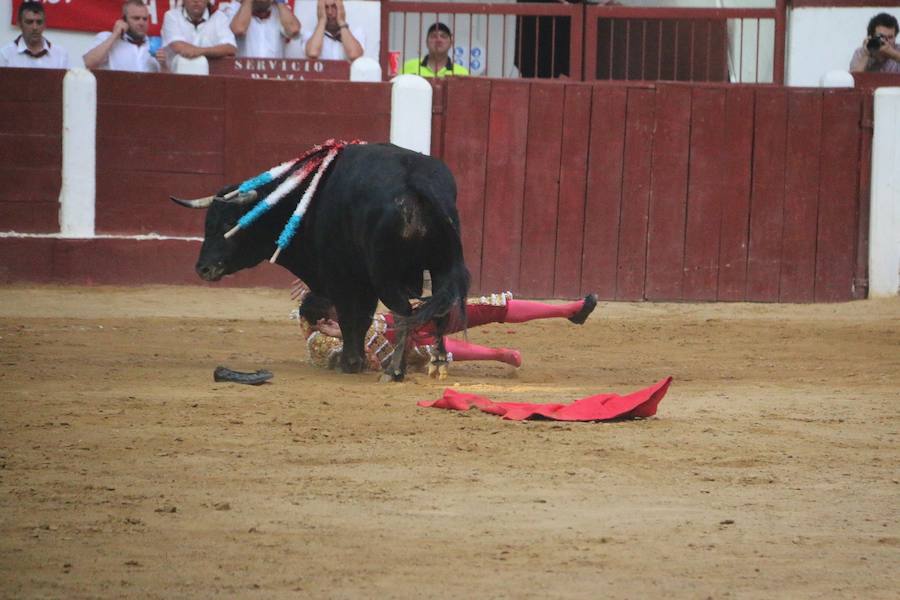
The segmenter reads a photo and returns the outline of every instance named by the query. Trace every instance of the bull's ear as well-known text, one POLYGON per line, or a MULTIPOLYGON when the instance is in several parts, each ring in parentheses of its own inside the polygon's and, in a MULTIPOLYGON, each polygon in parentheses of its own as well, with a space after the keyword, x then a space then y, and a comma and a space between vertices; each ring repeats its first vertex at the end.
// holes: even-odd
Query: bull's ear
POLYGON ((171 200, 180 205, 185 207, 197 209, 204 209, 209 207, 212 203, 215 197, 213 196, 190 200, 181 199, 170 195, 171 200))

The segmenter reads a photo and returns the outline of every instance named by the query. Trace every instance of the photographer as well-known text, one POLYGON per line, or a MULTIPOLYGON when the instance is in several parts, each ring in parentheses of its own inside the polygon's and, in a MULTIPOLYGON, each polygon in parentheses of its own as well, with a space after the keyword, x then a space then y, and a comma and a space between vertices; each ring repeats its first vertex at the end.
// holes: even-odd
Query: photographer
POLYGON ((896 38, 898 31, 898 20, 893 16, 886 13, 879 13, 870 20, 867 29, 868 37, 863 41, 863 45, 855 51, 851 60, 849 71, 854 72, 867 72, 900 73, 900 47, 896 43, 896 38))

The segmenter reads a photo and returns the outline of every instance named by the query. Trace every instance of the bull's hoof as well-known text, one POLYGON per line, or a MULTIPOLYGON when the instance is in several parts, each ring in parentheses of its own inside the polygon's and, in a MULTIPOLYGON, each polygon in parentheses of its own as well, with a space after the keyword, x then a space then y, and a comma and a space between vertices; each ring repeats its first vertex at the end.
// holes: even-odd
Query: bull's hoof
POLYGON ((446 361, 435 361, 428 364, 428 375, 430 378, 434 378, 440 381, 447 379, 449 373, 448 364, 446 361))
POLYGON ((364 369, 364 364, 362 363, 352 364, 354 363, 349 364, 341 363, 341 369, 343 373, 352 374, 361 373, 364 369))
POLYGON ((388 371, 383 372, 379 380, 380 383, 402 382, 405 376, 403 372, 398 370, 392 372, 388 371))

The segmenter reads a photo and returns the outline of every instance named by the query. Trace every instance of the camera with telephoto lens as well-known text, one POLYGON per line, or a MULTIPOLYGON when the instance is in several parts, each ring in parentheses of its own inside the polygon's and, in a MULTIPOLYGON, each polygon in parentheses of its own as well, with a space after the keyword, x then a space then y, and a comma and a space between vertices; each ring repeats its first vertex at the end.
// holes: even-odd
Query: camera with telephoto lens
POLYGON ((867 50, 872 51, 876 51, 880 49, 882 45, 886 43, 885 37, 881 34, 876 34, 870 37, 866 45, 867 50))

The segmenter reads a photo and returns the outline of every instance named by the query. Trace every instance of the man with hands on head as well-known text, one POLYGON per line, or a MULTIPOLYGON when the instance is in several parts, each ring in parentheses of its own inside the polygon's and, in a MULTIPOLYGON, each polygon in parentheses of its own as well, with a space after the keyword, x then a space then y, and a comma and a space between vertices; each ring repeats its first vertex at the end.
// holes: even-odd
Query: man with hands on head
POLYGON ((102 32, 96 35, 93 47, 83 56, 85 66, 90 69, 103 69, 138 72, 160 72, 160 64, 150 52, 147 37, 150 13, 146 5, 140 0, 127 0, 123 5, 121 18, 116 21, 111 32, 102 32))
POLYGON ((879 13, 870 20, 867 29, 867 37, 863 42, 862 46, 856 49, 851 60, 850 67, 850 72, 867 72, 900 73, 900 47, 897 43, 896 38, 898 31, 898 20, 892 15, 885 13, 879 13))
POLYGON ((317 0, 317 22, 314 32, 306 39, 305 48, 307 57, 311 59, 338 60, 347 60, 352 61, 363 55, 365 40, 363 31, 349 26, 346 20, 346 11, 342 0, 317 0))
POLYGON ((233 17, 230 27, 237 40, 238 47, 237 56, 244 57, 282 58, 285 54, 285 46, 288 41, 299 38, 300 24, 287 0, 241 0, 240 8, 233 17))
POLYGON ((236 40, 230 28, 230 21, 224 13, 210 14, 207 0, 183 0, 183 7, 170 9, 165 15, 162 30, 162 45, 171 54, 188 59, 198 58, 202 56, 210 59, 235 56, 236 50, 236 40))

